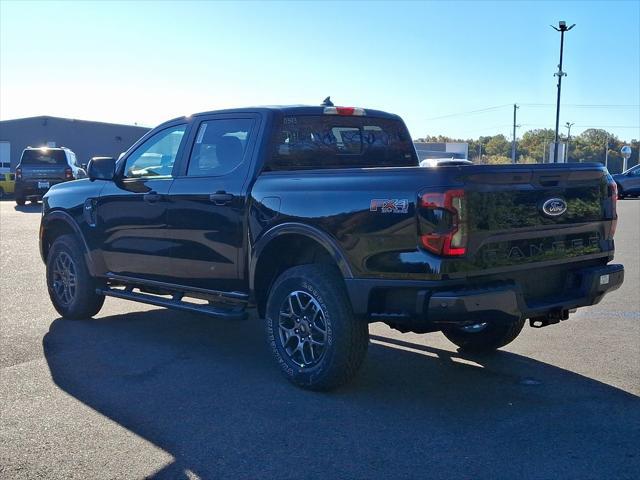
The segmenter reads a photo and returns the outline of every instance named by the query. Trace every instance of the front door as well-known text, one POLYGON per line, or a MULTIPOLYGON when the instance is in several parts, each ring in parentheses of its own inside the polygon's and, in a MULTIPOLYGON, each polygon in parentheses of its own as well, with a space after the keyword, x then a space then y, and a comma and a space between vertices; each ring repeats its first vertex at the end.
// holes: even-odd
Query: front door
POLYGON ((259 118, 256 114, 222 114, 202 118, 193 127, 189 148, 185 152, 181 173, 174 179, 169 192, 168 236, 174 246, 172 253, 172 271, 177 283, 211 290, 226 291, 242 291, 246 289, 241 272, 241 254, 245 239, 243 235, 244 212, 246 201, 246 184, 256 140, 259 118))
POLYGON ((102 191, 96 209, 98 218, 97 227, 103 239, 102 243, 103 247, 102 253, 106 270, 113 274, 164 281, 170 281, 170 266, 171 244, 166 238, 167 218, 167 198, 173 179, 173 168, 177 158, 181 155, 187 124, 179 124, 164 129, 150 137, 120 162, 115 182, 109 182, 102 191))

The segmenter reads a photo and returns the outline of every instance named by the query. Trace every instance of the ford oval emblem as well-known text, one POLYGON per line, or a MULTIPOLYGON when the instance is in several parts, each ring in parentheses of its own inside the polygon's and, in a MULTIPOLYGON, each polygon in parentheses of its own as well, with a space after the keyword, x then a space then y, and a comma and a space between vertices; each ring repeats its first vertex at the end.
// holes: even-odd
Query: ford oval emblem
POLYGON ((545 201, 542 206, 542 210, 545 215, 552 217, 556 217, 561 215, 565 213, 567 209, 567 203, 563 199, 557 198, 552 198, 545 201))

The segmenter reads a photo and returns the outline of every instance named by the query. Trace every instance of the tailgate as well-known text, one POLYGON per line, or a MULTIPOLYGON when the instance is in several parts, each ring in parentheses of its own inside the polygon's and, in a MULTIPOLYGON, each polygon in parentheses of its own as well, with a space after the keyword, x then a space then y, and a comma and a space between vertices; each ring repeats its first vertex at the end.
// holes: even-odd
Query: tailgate
POLYGON ((21 167, 22 169, 22 177, 23 181, 36 181, 40 180, 47 181, 60 181, 65 179, 65 173, 66 165, 25 165, 21 167))
POLYGON ((589 165, 568 164, 564 165, 541 165, 491 168, 484 172, 481 167, 472 167, 461 179, 464 184, 468 231, 467 261, 474 267, 483 270, 507 266, 552 261, 573 261, 596 256, 614 248, 611 240, 615 213, 615 196, 609 182, 609 175, 604 167, 589 165))

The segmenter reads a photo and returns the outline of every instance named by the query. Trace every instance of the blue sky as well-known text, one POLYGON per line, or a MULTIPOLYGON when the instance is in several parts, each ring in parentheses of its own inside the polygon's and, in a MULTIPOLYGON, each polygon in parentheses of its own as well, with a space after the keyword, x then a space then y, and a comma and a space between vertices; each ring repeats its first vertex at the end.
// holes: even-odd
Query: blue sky
POLYGON ((464 137, 510 132, 513 102, 523 105, 518 112, 519 131, 554 126, 555 72, 558 61, 559 35, 548 26, 560 20, 578 24, 566 37, 561 124, 574 121, 572 135, 588 127, 605 127, 624 139, 640 138, 640 2, 337 2, 231 3, 209 2, 22 2, 1 0, 0 5, 0 119, 43 114, 151 126, 178 115, 219 108, 261 104, 318 103, 329 93, 336 103, 389 110, 404 117, 414 138, 430 133, 464 137), (490 108, 474 114, 450 115, 490 108))

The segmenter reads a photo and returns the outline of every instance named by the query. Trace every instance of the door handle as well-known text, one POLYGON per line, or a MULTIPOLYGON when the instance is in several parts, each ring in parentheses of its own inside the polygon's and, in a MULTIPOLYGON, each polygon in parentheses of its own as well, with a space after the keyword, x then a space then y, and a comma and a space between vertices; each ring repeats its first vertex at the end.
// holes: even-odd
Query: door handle
POLYGON ((210 194, 209 197, 210 201, 219 206, 230 204, 234 198, 234 194, 227 193, 224 191, 219 191, 214 194, 210 194))
POLYGON ((161 195, 154 191, 149 192, 143 195, 143 200, 149 203, 154 203, 160 200, 161 199, 161 195))

